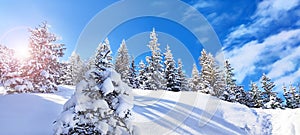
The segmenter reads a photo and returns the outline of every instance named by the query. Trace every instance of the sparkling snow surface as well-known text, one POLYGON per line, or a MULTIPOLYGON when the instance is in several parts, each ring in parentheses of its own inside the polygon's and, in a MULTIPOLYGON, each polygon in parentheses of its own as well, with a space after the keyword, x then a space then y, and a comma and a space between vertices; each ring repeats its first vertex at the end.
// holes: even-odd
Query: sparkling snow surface
MULTIPOLYGON (((211 96, 205 94, 193 92, 178 92, 160 91, 138 90, 133 90, 135 100, 133 109, 135 113, 134 125, 138 126, 140 134, 231 134, 281 134, 300 134, 300 109, 273 110, 251 109, 243 105, 225 102, 211 96)), ((63 104, 70 98, 74 91, 74 87, 66 86, 60 86, 59 91, 53 94, 26 94, 2 95, 5 91, 3 87, 0 87, 0 135, 18 135, 22 134, 35 135, 49 135, 53 134, 53 122, 62 111, 63 104)))

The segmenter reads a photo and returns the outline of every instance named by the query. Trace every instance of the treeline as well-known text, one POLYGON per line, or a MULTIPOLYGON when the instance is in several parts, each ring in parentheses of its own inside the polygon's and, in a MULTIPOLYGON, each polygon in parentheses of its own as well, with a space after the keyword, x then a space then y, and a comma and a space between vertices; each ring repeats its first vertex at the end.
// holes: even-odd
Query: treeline
MULTIPOLYGON (((110 46, 108 38, 99 45, 95 56, 90 59, 89 62, 71 62, 72 63, 88 63, 88 67, 94 65, 98 65, 102 63, 106 63, 105 67, 113 67, 121 76, 122 80, 132 87, 147 90, 155 90, 160 89, 174 91, 198 91, 215 96, 223 100, 231 102, 238 102, 250 107, 261 108, 298 108, 300 105, 299 97, 300 93, 291 84, 288 90, 284 85, 283 89, 284 93, 284 99, 281 99, 274 90, 275 84, 264 73, 260 80, 261 86, 261 90, 256 83, 251 82, 249 90, 245 90, 244 87, 237 85, 234 75, 234 69, 230 64, 229 60, 225 60, 224 65, 220 66, 215 60, 212 54, 208 53, 203 49, 199 58, 199 65, 202 67, 199 73, 196 63, 193 66, 191 78, 187 77, 183 69, 183 65, 180 59, 176 62, 173 57, 170 47, 167 45, 163 53, 159 47, 157 35, 154 29, 150 34, 150 40, 148 46, 151 52, 151 56, 146 56, 145 63, 142 59, 136 67, 133 57, 131 59, 127 49, 125 40, 123 40, 117 53, 117 56, 114 64, 112 61, 110 46), (107 58, 97 62, 98 58, 102 57, 104 54, 107 58)), ((75 54, 70 58, 70 62, 76 57, 80 57, 75 54)), ((74 65, 73 67, 85 67, 83 66, 78 66, 74 65)), ((62 81, 66 83, 70 81, 62 81)))
POLYGON ((289 88, 283 86, 284 99, 281 99, 274 90, 275 85, 264 73, 260 79, 261 85, 260 89, 256 83, 251 82, 249 90, 245 90, 242 86, 238 86, 234 77, 233 68, 227 59, 221 67, 216 61, 214 56, 203 49, 199 58, 199 65, 202 67, 199 73, 196 63, 194 63, 191 78, 187 77, 183 69, 183 62, 179 59, 175 61, 170 47, 167 45, 165 51, 161 51, 157 35, 154 28, 150 34, 150 40, 148 46, 151 52, 151 55, 140 61, 138 65, 135 65, 135 59, 129 55, 125 40, 122 41, 118 50, 114 63, 108 37, 98 46, 94 56, 85 62, 74 51, 67 62, 59 62, 58 58, 63 56, 65 48, 63 44, 56 44, 56 36, 49 32, 46 22, 36 28, 30 30, 31 35, 29 39, 30 43, 29 48, 30 52, 30 56, 27 60, 20 62, 14 56, 14 51, 4 46, 0 46, 0 75, 2 85, 8 89, 8 93, 19 92, 52 92, 57 90, 57 85, 61 84, 70 85, 75 85, 84 79, 85 73, 93 67, 102 68, 100 67, 110 68, 114 68, 121 76, 123 82, 127 83, 130 87, 147 90, 156 90, 160 89, 174 91, 198 91, 215 96, 223 100, 231 102, 238 102, 250 107, 261 108, 300 108, 300 100, 299 102, 300 92, 294 86, 290 85, 289 88))

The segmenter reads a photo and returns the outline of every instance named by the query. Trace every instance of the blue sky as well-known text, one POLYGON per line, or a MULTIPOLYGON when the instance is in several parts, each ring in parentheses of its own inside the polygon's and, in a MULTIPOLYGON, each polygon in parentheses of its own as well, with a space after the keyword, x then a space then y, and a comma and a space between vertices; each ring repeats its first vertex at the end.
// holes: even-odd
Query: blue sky
MULTIPOLYGON (((267 0, 263 1, 253 0, 229 0, 225 1, 219 0, 193 0, 184 2, 196 9, 204 16, 215 32, 223 49, 224 54, 231 62, 235 70, 238 83, 247 86, 251 80, 257 82, 263 72, 265 73, 275 81, 279 89, 283 83, 299 83, 300 75, 299 63, 300 57, 300 11, 299 0, 267 0)), ((27 39, 27 28, 36 26, 45 20, 52 26, 50 30, 63 38, 60 42, 67 44, 66 60, 76 47, 78 39, 86 26, 99 12, 104 10, 116 1, 75 1, 67 0, 63 1, 55 0, 51 1, 31 0, 26 1, 6 0, 2 0, 0 4, 0 43, 12 48, 22 48, 27 39)), ((127 40, 128 50, 135 54, 137 45, 145 47, 149 39, 149 33, 154 26, 158 32, 159 41, 164 52, 165 45, 169 43, 176 59, 182 58, 188 74, 190 74, 192 61, 197 59, 203 46, 197 40, 193 34, 179 24, 165 19, 152 17, 142 17, 133 19, 123 23, 110 32, 108 36, 110 40, 113 52, 115 53, 123 38, 127 40), (188 51, 191 55, 184 55, 183 50, 188 51)), ((98 44, 92 45, 87 44, 87 48, 94 48, 98 44)), ((109 18, 103 18, 103 23, 108 23, 109 18)), ((148 51, 146 50, 135 55, 140 55, 148 51)), ((117 11, 113 14, 124 14, 117 11)), ((95 52, 86 52, 91 55, 95 52)), ((192 16, 187 12, 186 16, 192 16)), ((100 42, 100 38, 95 41, 100 42)))

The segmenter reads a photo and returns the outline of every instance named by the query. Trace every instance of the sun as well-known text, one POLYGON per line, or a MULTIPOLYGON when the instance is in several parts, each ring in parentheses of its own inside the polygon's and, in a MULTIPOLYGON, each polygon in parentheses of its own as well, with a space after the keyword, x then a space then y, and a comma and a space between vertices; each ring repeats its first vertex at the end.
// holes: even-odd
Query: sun
POLYGON ((28 52, 28 47, 26 46, 19 46, 21 47, 16 47, 15 50, 15 55, 18 60, 22 60, 27 59, 30 55, 29 50, 28 52))
POLYGON ((28 27, 24 26, 20 26, 7 30, 4 34, 0 35, 0 44, 2 44, 6 46, 11 49, 13 49, 15 53, 14 56, 17 59, 22 61, 29 57, 30 55, 28 49, 29 51, 28 45, 29 43, 28 38, 29 36, 28 27))

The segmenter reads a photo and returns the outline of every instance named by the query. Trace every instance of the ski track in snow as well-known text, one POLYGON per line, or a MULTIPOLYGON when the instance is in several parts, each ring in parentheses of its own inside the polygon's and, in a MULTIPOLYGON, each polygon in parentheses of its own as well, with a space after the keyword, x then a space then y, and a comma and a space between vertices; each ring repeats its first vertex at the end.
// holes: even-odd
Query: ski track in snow
MULTIPOLYGON (((300 109, 273 110, 251 109, 243 105, 222 101, 214 97, 205 94, 194 92, 173 92, 158 90, 159 91, 139 90, 133 90, 135 98, 133 110, 135 114, 135 118, 133 124, 137 126, 141 134, 178 134, 182 135, 197 134, 220 134, 224 135, 245 134, 262 134, 266 135, 271 134, 279 135, 284 134, 300 134, 300 122, 298 121, 300 117, 300 109)), ((74 91, 74 86, 60 86, 58 92, 50 94, 27 94, 1 95, 4 90, 3 87, 0 87, 0 135, 18 135, 22 134, 35 135, 49 135, 53 134, 52 125, 55 120, 62 110, 63 104, 70 98, 74 91)))

